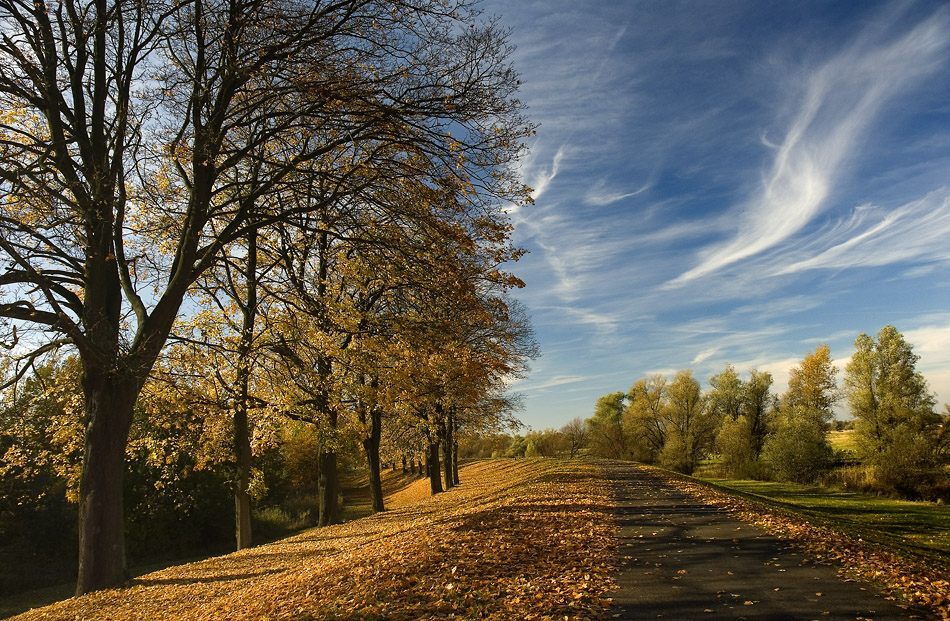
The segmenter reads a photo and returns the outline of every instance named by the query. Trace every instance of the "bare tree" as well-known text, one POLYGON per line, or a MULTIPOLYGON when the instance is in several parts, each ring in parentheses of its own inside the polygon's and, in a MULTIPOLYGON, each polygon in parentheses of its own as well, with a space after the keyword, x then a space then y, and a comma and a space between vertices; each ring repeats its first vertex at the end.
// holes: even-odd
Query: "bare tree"
POLYGON ((585 422, 580 417, 576 417, 563 426, 560 431, 562 435, 566 438, 569 450, 569 455, 572 460, 581 449, 586 447, 589 437, 589 431, 585 422))

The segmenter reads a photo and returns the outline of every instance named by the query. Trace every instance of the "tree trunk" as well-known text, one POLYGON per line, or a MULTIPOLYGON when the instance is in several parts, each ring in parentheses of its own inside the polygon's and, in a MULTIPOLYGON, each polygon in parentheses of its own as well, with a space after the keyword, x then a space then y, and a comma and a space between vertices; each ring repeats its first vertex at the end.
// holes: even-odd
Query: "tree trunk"
MULTIPOLYGON (((369 466, 369 475, 370 493, 374 512, 381 512, 385 510, 381 479, 381 466, 379 452, 381 437, 381 411, 375 407, 370 407, 370 434, 362 440, 369 466)), ((395 461, 392 467, 395 471, 395 461)))
MULTIPOLYGON (((322 444, 319 461, 320 469, 318 492, 320 513, 319 518, 319 527, 339 523, 339 505, 338 501, 339 487, 336 452, 332 450, 326 450, 322 444)), ((315 299, 322 301, 327 299, 329 270, 329 235, 324 231, 319 234, 317 251, 319 259, 315 293, 315 299)), ((326 415, 329 428, 333 434, 337 427, 337 411, 330 406, 330 399, 325 387, 321 387, 317 400, 319 404, 317 410, 319 415, 326 415)), ((333 362, 328 356, 321 356, 317 361, 317 372, 325 386, 329 385, 333 370, 333 362)), ((320 331, 326 334, 334 334, 334 327, 324 314, 320 312, 318 324, 320 331)))
POLYGON ((438 437, 434 441, 430 441, 427 448, 427 471, 430 481, 430 490, 432 495, 443 492, 439 462, 439 446, 438 437))
POLYGON ((444 483, 446 491, 453 488, 455 483, 453 472, 453 457, 452 453, 453 441, 451 414, 443 422, 441 426, 441 442, 443 463, 444 475, 444 483))
POLYGON ((257 228, 248 232, 247 243, 247 254, 244 277, 247 290, 247 299, 242 305, 239 300, 239 295, 236 290, 230 293, 239 302, 243 316, 242 331, 237 353, 238 362, 236 399, 234 405, 233 436, 233 448, 237 473, 234 480, 235 524, 236 547, 239 551, 252 545, 250 497, 248 493, 252 461, 250 439, 250 428, 248 419, 250 380, 250 359, 257 313, 257 286, 258 282, 257 263, 257 228))
MULTIPOLYGON (((338 498, 340 488, 337 464, 337 456, 334 450, 326 450, 322 445, 319 460, 318 498, 319 508, 319 520, 318 525, 322 527, 338 523, 340 519, 340 510, 338 498)), ((327 406, 326 411, 330 428, 335 430, 337 426, 337 412, 327 406)))
POLYGON ((83 378, 85 401, 85 442, 80 484, 79 517, 79 564, 76 594, 81 595, 93 591, 116 586, 128 578, 124 539, 123 492, 123 479, 125 468, 125 450, 132 420, 134 407, 141 383, 134 380, 118 380, 113 374, 102 371, 98 372, 85 368, 83 378))
POLYGON ((459 485, 459 445, 457 437, 458 424, 453 417, 452 428, 452 451, 453 459, 452 457, 453 469, 453 481, 455 485, 459 485))
POLYGON ((251 452, 247 405, 246 400, 241 408, 240 404, 235 410, 233 422, 233 430, 234 452, 236 464, 236 473, 234 481, 235 523, 236 549, 240 550, 250 547, 252 543, 251 524, 251 511, 250 498, 248 491, 250 481, 251 461, 251 452))
POLYGON ((318 525, 322 527, 339 523, 339 504, 338 500, 339 484, 336 453, 332 451, 321 451, 319 462, 320 469, 318 494, 319 498, 319 520, 318 525))
POLYGON ((403 454, 402 457, 402 473, 405 474, 408 472, 407 463, 407 458, 405 454, 403 454))

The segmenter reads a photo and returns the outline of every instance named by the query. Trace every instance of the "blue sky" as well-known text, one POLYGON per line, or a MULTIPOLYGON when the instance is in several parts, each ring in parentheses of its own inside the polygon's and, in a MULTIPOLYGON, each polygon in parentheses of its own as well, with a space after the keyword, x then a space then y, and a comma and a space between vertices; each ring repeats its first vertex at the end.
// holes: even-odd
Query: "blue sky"
POLYGON ((950 402, 950 5, 944 2, 591 1, 545 0, 536 2, 491 0, 484 7, 513 29, 514 66, 521 74, 529 119, 542 125, 521 170, 537 204, 513 210, 514 240, 530 253, 512 268, 528 285, 516 295, 529 306, 542 353, 528 378, 513 386, 527 398, 520 419, 533 428, 559 427, 575 416, 590 417, 597 398, 655 373, 670 375, 689 367, 708 388, 708 378, 731 362, 743 375, 753 368, 772 372, 776 394, 785 391, 788 369, 821 342, 829 344, 842 374, 856 335, 894 324, 921 355, 918 365, 941 403, 950 402))

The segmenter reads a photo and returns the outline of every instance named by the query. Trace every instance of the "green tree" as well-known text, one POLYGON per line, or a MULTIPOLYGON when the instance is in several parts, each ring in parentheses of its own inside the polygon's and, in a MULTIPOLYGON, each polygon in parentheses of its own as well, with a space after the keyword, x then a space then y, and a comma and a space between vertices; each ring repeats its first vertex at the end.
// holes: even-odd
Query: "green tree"
POLYGON ((758 457, 762 450, 767 436, 771 429, 776 405, 776 398, 770 393, 773 380, 771 374, 753 369, 750 373, 749 378, 743 385, 743 394, 742 415, 748 422, 750 443, 753 454, 758 457))
POLYGON ((724 418, 716 438, 715 447, 720 457, 720 468, 725 475, 736 478, 756 478, 758 474, 757 457, 753 447, 751 421, 744 415, 736 419, 724 418))
POLYGON ((632 438, 634 458, 647 463, 655 462, 666 441, 666 421, 665 416, 667 379, 658 374, 651 377, 638 380, 630 389, 627 394, 628 405, 624 413, 624 424, 632 438))
POLYGON ((799 406, 787 413, 773 434, 768 438, 763 451, 763 455, 776 479, 801 483, 809 483, 828 470, 834 457, 833 449, 828 441, 826 432, 812 423, 807 416, 803 414, 799 406))
POLYGON ((711 389, 708 394, 709 402, 708 407, 714 410, 723 418, 729 417, 733 420, 737 420, 742 412, 745 399, 744 384, 732 364, 727 364, 724 370, 710 378, 711 389))
POLYGON ((781 480, 800 482, 811 482, 830 467, 833 459, 833 450, 827 438, 828 425, 833 415, 832 407, 838 398, 838 391, 835 377, 837 370, 831 362, 829 346, 819 343, 814 353, 808 352, 798 366, 791 368, 788 389, 781 399, 778 411, 775 431, 766 441, 763 454, 772 471, 773 476, 781 480))
POLYGON ((699 383, 694 377, 691 370, 679 371, 666 390, 667 402, 664 412, 667 432, 666 441, 660 456, 660 463, 666 467, 688 474, 693 472, 701 459, 705 457, 708 451, 712 447, 721 418, 719 413, 708 407, 708 400, 701 391, 699 383))
POLYGON ((845 385, 851 413, 856 419, 855 429, 858 437, 860 456, 874 469, 877 482, 884 487, 907 493, 915 493, 922 478, 932 473, 937 463, 937 441, 940 416, 934 411, 935 399, 928 390, 925 378, 915 369, 919 356, 913 353, 913 348, 893 326, 887 325, 873 338, 863 333, 855 340, 855 352, 846 368, 845 385))
POLYGON ((624 401, 626 397, 625 392, 620 391, 601 396, 596 403, 594 415, 586 420, 590 433, 590 442, 592 453, 598 456, 614 459, 624 459, 628 457, 628 439, 623 425, 624 401))

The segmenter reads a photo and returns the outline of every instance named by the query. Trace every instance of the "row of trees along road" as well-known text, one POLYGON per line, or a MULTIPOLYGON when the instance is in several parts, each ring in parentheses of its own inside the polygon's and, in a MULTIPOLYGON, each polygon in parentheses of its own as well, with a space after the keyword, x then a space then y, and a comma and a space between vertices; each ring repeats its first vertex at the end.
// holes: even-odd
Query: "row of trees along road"
POLYGON ((862 465, 843 469, 837 475, 849 478, 848 483, 913 496, 950 496, 950 406, 942 414, 935 411, 936 401, 916 367, 918 357, 896 328, 887 325, 874 338, 863 333, 855 340, 855 352, 845 369, 844 380, 840 389, 829 348, 821 344, 790 371, 788 389, 780 398, 771 394, 772 375, 752 369, 744 380, 731 365, 709 379, 710 389, 704 392, 691 370, 680 371, 672 380, 660 375, 639 379, 628 392, 609 393, 598 399, 593 416, 587 420, 591 451, 597 455, 655 463, 686 473, 693 473, 703 459, 716 456, 724 475, 812 482, 827 474, 837 457, 827 437, 837 403, 846 398, 859 446, 856 457, 862 465))
POLYGON ((238 544, 250 543, 247 491, 251 485, 252 438, 277 414, 313 424, 320 434, 321 524, 338 519, 335 439, 344 414, 361 421, 371 462, 375 464, 384 411, 399 430, 423 430, 432 449, 457 429, 487 424, 505 412, 501 378, 518 371, 530 349, 523 320, 505 300, 504 291, 520 283, 498 267, 521 253, 511 246, 503 205, 530 200, 513 168, 532 129, 522 116, 517 76, 508 64, 508 34, 466 0, 193 0, 185 2, 142 0, 0 1, 0 193, 0 249, 6 261, 0 283, 8 387, 30 376, 45 357, 65 348, 77 357, 81 382, 82 467, 78 487, 79 519, 78 594, 115 585, 126 577, 122 478, 131 430, 144 389, 157 402, 176 405, 179 420, 202 411, 206 427, 231 423, 238 544))

